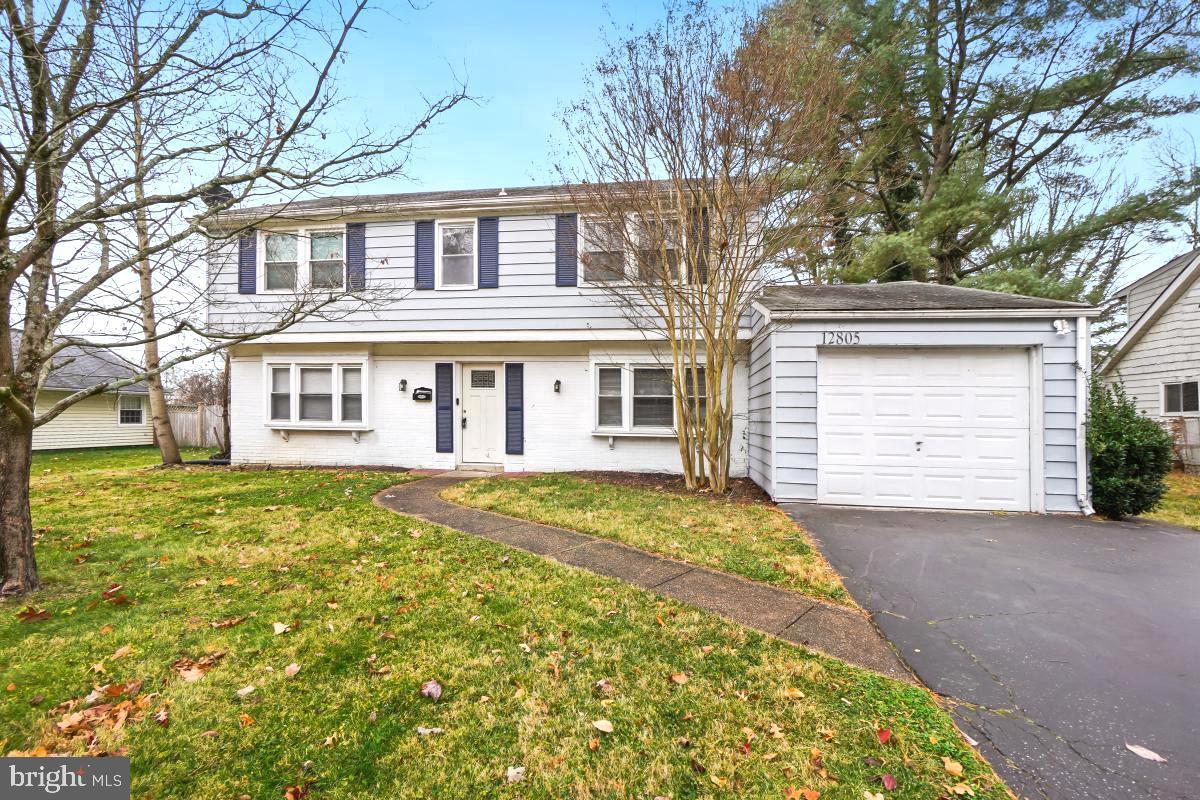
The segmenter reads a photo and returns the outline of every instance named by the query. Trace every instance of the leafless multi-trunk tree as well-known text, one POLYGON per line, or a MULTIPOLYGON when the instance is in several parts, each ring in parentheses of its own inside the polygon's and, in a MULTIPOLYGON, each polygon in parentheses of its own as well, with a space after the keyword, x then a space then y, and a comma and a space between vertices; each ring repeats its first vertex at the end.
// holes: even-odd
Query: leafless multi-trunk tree
MULTIPOLYGON (((211 223, 224 210, 255 197, 290 198, 311 191, 402 174, 412 139, 436 117, 466 98, 462 85, 434 100, 419 99, 413 119, 399 127, 377 121, 356 123, 335 93, 335 67, 345 59, 348 38, 363 23, 366 0, 207 0, 185 4, 161 0, 0 0, 7 68, 0 77, 0 345, 0 595, 20 594, 38 588, 28 493, 33 431, 85 398, 158 376, 178 364, 284 328, 314 315, 344 314, 349 302, 371 302, 367 292, 303 291, 270 321, 209 332, 196 317, 197 297, 178 297, 179 311, 148 323, 143 317, 145 296, 164 298, 188 281, 204 290, 205 279, 189 278, 211 223), (38 407, 38 395, 60 352, 71 344, 115 348, 134 354, 151 342, 161 349, 181 336, 199 344, 175 349, 128 379, 103 381, 38 407), (130 125, 137 108, 147 115, 140 157, 131 156, 130 125), (147 288, 140 284, 138 270, 159 275, 147 288)), ((223 237, 242 232, 217 225, 223 237)))
POLYGON ((648 339, 662 341, 663 367, 671 367, 675 427, 684 478, 689 487, 726 491, 733 440, 734 364, 744 354, 746 323, 752 301, 768 283, 779 251, 827 247, 816 225, 807 240, 784 226, 788 219, 824 216, 837 192, 833 182, 819 179, 830 163, 845 158, 844 106, 849 75, 836 37, 772 40, 751 16, 697 4, 669 10, 665 23, 645 34, 616 41, 598 63, 584 98, 564 111, 569 153, 559 171, 575 205, 586 210, 580 221, 584 282, 603 288, 648 339))

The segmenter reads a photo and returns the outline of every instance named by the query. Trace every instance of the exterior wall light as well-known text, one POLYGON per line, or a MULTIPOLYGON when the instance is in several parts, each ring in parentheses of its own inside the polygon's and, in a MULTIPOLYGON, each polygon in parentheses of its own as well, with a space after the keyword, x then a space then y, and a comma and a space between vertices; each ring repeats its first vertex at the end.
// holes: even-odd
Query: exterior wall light
POLYGON ((554 383, 554 392, 558 394, 561 390, 561 380, 556 379, 554 383))
POLYGON ((407 391, 407 379, 401 379, 399 385, 399 391, 403 392, 407 391))

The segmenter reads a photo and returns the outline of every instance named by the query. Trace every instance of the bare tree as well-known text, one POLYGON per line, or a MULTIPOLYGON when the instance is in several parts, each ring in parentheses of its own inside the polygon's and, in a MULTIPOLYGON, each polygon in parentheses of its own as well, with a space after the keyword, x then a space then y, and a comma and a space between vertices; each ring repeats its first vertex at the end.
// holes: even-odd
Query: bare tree
POLYGON ((178 379, 173 388, 173 399, 178 402, 219 406, 225 402, 226 389, 223 369, 190 372, 178 379))
MULTIPOLYGON (((314 190, 402 174, 413 138, 435 118, 467 97, 462 86, 439 98, 420 101, 413 121, 399 128, 352 124, 335 91, 335 67, 345 58, 347 41, 362 20, 367 0, 212 0, 183 4, 162 0, 0 1, 8 67, 0 77, 0 363, 0 558, 3 563, 2 595, 20 594, 39 587, 28 499, 32 431, 82 399, 160 375, 176 365, 279 330, 314 315, 346 313, 346 293, 303 291, 268 321, 212 332, 185 313, 148 331, 141 318, 142 297, 133 272, 148 259, 177 265, 180 278, 190 260, 177 254, 203 235, 223 210, 260 195, 289 198, 314 190), (99 382, 38 410, 38 391, 63 348, 73 345, 139 349, 184 334, 203 338, 127 379, 99 382), (128 123, 138 103, 145 109, 171 107, 175 124, 145 139, 140 160, 129 157, 128 123)), ((157 293, 173 283, 173 273, 151 287, 157 293)), ((221 226, 221 236, 236 236, 241 231, 221 226)), ((368 302, 365 291, 348 299, 368 302)))
POLYGON ((770 269, 779 251, 827 247, 822 230, 815 224, 806 237, 782 225, 791 218, 823 217, 836 192, 835 182, 817 179, 830 163, 844 158, 843 106, 848 80, 842 49, 833 36, 773 40, 750 16, 697 4, 669 10, 666 21, 646 34, 616 41, 598 63, 584 98, 563 112, 570 148, 568 162, 558 169, 576 206, 587 210, 580 224, 584 280, 603 288, 647 338, 664 342, 671 368, 675 426, 684 477, 689 487, 726 491, 733 440, 734 364, 743 355, 743 335, 751 303, 769 281, 770 269))

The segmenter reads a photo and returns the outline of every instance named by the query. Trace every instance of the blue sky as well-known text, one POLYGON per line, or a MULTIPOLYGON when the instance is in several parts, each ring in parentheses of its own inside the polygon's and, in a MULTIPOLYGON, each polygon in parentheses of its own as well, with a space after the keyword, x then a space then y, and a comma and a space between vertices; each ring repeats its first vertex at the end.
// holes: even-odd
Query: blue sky
MULTIPOLYGON (((455 74, 465 79, 478 104, 464 104, 446 114, 417 141, 407 178, 363 187, 370 191, 408 191, 516 186, 555 182, 551 147, 559 129, 556 113, 562 105, 579 97, 591 65, 604 49, 603 35, 615 26, 645 29, 664 14, 661 0, 540 0, 473 2, 462 0, 432 0, 416 11, 400 0, 385 0, 386 11, 374 10, 362 24, 339 75, 339 88, 351 126, 364 118, 384 126, 400 125, 412 119, 421 106, 420 95, 437 96, 453 85, 455 74)), ((1170 243, 1150 249, 1127 271, 1130 277, 1152 269, 1183 249, 1183 243, 1170 243)), ((1122 165, 1133 178, 1147 170, 1147 148, 1139 148, 1122 165)), ((1200 134, 1194 118, 1187 124, 1200 134)))

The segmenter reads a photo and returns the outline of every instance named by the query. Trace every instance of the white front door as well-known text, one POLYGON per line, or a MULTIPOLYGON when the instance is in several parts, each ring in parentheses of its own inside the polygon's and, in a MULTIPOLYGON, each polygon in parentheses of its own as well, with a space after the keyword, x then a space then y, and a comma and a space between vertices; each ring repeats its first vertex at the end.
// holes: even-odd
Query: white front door
POLYGON ((463 364, 461 380, 463 402, 461 408, 462 450, 460 462, 471 464, 499 464, 502 460, 502 447, 504 428, 502 396, 502 364, 463 364))
POLYGON ((1028 511, 1031 503, 1029 354, 1023 349, 896 348, 892 349, 821 349, 818 362, 818 500, 827 503, 892 507, 1028 511))

